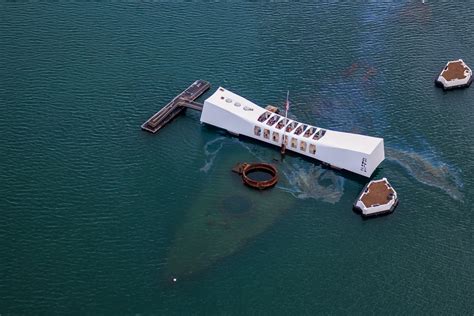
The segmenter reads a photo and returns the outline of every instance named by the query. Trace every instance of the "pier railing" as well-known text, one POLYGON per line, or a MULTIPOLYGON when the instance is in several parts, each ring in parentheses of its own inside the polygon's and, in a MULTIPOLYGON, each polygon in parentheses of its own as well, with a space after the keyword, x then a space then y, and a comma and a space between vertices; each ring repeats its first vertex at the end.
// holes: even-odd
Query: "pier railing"
POLYGON ((203 105, 194 101, 210 88, 210 83, 203 80, 197 80, 191 85, 172 100, 159 111, 149 118, 146 122, 141 125, 142 129, 152 133, 156 133, 168 123, 187 108, 190 108, 195 110, 202 111, 203 105))

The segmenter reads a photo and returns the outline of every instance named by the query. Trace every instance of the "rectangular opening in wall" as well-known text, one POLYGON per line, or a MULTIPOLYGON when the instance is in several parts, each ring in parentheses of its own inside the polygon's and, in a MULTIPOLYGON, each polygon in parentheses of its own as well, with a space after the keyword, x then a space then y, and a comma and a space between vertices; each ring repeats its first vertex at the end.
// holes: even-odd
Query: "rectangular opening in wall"
POLYGON ((275 115, 273 116, 268 120, 267 125, 272 126, 280 119, 280 116, 279 115, 275 115))
POLYGON ((257 126, 254 127, 254 132, 255 136, 256 136, 260 137, 261 135, 261 127, 257 126))
POLYGON ((276 126, 277 129, 281 129, 290 121, 286 118, 284 118, 280 120, 276 126))
POLYGON ((305 131, 305 132, 303 136, 307 138, 308 138, 315 133, 317 129, 315 127, 311 127, 309 128, 305 131))
POLYGON ((268 129, 264 129, 264 131, 263 135, 265 139, 269 139, 270 137, 270 130, 268 129))
POLYGON ((302 151, 306 151, 307 144, 305 143, 307 142, 301 141, 300 144, 300 150, 302 151))
POLYGON ((265 112, 259 116, 258 120, 259 122, 263 122, 268 119, 271 115, 273 113, 266 111, 268 112, 265 112))
POLYGON ((272 137, 273 141, 278 143, 279 141, 279 133, 277 132, 273 132, 272 137))
POLYGON ((291 147, 293 148, 297 148, 297 139, 296 138, 292 138, 291 143, 291 147))

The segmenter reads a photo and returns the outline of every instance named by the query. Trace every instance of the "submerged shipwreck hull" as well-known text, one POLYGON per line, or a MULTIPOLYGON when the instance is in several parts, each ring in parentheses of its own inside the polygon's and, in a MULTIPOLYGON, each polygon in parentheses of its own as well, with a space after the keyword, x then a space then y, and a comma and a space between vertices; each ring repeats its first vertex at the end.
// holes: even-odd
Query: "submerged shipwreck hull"
POLYGON ((286 149, 313 158, 338 169, 343 169, 366 177, 370 177, 379 164, 385 159, 383 138, 372 137, 356 134, 333 131, 287 119, 278 114, 270 112, 246 99, 221 87, 211 96, 205 100, 200 120, 204 123, 225 129, 233 135, 243 135, 278 146, 285 144, 286 149))
MULTIPOLYGON (((287 210, 291 208, 294 199, 290 198, 290 193, 277 188, 266 191, 254 190, 242 185, 242 179, 229 171, 237 161, 250 161, 254 158, 252 154, 235 146, 230 146, 224 151, 225 155, 217 157, 213 168, 205 178, 201 186, 203 191, 196 192, 194 200, 189 201, 190 208, 182 222, 176 230, 176 235, 169 250, 166 268, 164 272, 167 280, 174 282, 207 269, 220 260, 235 253, 248 242, 266 230, 287 210)), ((343 169, 365 176, 370 177, 379 164, 385 159, 383 139, 360 135, 333 131, 289 120, 276 113, 270 112, 243 98, 221 87, 205 101, 202 109, 201 122, 224 129, 235 135, 242 135, 263 141, 278 146, 285 144, 287 149, 315 159, 336 168, 343 169)))
POLYGON ((206 181, 202 184, 203 192, 196 192, 195 198, 190 202, 191 208, 186 211, 186 215, 183 221, 177 228, 175 237, 172 243, 168 254, 167 265, 164 278, 171 281, 183 279, 207 269, 220 260, 233 254, 258 235, 268 229, 286 210, 290 209, 293 200, 287 193, 274 189, 263 191, 251 189, 243 185, 240 175, 230 172, 236 161, 250 160, 249 152, 242 152, 239 148, 229 148, 223 156, 219 156, 206 181))

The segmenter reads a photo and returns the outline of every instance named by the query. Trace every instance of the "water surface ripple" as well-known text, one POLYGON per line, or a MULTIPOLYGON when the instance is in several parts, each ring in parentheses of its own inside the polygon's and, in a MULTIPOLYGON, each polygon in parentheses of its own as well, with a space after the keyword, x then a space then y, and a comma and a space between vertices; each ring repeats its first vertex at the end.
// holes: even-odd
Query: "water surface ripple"
POLYGON ((433 87, 433 80, 448 59, 462 58, 474 68, 474 11, 471 2, 402 1, 393 2, 280 3, 106 2, 29 2, 1 1, 0 6, 0 249, 0 314, 333 314, 467 314, 473 311, 472 253, 473 155, 474 88, 446 93, 433 87), (198 78, 210 81, 215 89, 219 84, 261 105, 272 104, 281 106, 289 89, 292 105, 289 117, 322 127, 384 137, 387 157, 374 176, 388 176, 402 200, 394 215, 365 221, 351 211, 352 202, 365 183, 363 179, 334 172, 290 154, 281 163, 278 149, 237 138, 199 124, 199 114, 188 111, 155 136, 141 131, 139 125, 182 89, 198 78), (186 240, 189 220, 211 212, 241 189, 239 180, 229 169, 240 159, 277 162, 283 180, 266 197, 262 207, 251 210, 249 220, 237 230, 225 228, 206 245, 200 240, 186 240), (207 268, 173 285, 163 280, 163 275, 174 266, 180 243, 198 253, 209 254, 209 249, 230 249, 227 253, 217 252, 200 260, 207 268), (252 232, 251 225, 260 221, 265 224, 252 232), (242 241, 231 243, 234 231, 242 241))

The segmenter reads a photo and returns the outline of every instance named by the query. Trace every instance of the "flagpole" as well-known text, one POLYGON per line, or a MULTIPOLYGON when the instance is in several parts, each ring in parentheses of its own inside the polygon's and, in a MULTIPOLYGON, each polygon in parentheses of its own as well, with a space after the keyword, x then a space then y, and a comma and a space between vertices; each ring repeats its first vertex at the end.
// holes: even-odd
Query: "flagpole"
MULTIPOLYGON (((286 128, 286 123, 285 126, 283 128, 283 133, 281 149, 281 155, 283 155, 285 154, 286 144, 285 146, 286 128)), ((289 90, 287 90, 287 96, 285 106, 285 121, 287 124, 287 117, 289 106, 289 90)))

